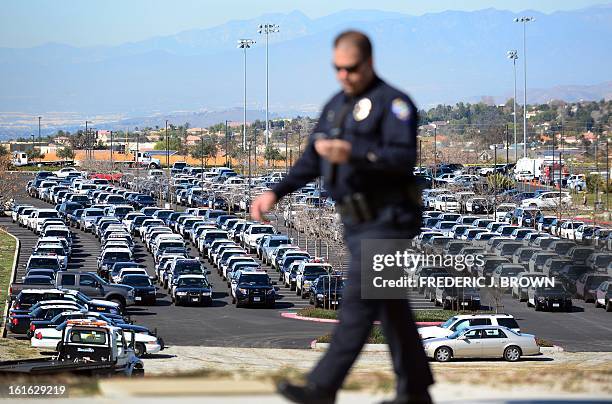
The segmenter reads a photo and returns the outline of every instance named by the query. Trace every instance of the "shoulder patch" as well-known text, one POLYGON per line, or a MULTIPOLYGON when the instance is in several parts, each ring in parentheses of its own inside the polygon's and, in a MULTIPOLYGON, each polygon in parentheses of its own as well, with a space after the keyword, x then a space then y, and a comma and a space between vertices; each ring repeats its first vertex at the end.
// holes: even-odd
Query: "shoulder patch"
POLYGON ((404 121, 408 120, 410 116, 410 109, 406 101, 400 98, 395 98, 392 102, 391 109, 393 113, 399 120, 404 121))

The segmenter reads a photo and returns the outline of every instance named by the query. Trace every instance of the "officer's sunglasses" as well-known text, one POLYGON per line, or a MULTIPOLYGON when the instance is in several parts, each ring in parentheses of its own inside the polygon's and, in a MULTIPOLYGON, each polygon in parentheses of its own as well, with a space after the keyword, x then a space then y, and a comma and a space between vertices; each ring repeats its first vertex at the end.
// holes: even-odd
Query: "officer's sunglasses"
POLYGON ((343 70, 347 72, 348 73, 352 73, 356 72, 365 61, 363 60, 362 60, 351 66, 339 66, 334 64, 333 66, 337 72, 343 71, 343 70))

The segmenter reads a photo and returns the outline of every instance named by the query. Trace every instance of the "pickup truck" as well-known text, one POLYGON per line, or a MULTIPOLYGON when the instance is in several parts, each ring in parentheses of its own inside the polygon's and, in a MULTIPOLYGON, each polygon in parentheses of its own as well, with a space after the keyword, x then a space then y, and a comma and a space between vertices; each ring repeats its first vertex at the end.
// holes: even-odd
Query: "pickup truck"
POLYGON ((101 298, 119 304, 122 310, 127 306, 136 304, 134 298, 135 294, 134 290, 131 286, 116 284, 110 284, 96 274, 91 272, 69 271, 61 271, 56 273, 55 285, 25 285, 22 283, 13 283, 10 287, 10 295, 12 300, 24 289, 55 289, 53 288, 76 290, 91 298, 101 298))
POLYGON ((156 169, 161 168, 161 163, 158 158, 154 158, 147 152, 140 152, 132 149, 133 160, 117 161, 114 163, 118 165, 122 164, 126 164, 130 167, 135 167, 139 166, 142 167, 146 167, 150 169, 156 169))
POLYGON ((68 373, 85 376, 106 375, 144 376, 144 363, 135 355, 134 344, 136 339, 132 333, 131 338, 127 337, 125 332, 119 327, 113 326, 104 321, 94 320, 69 320, 62 333, 61 340, 58 344, 58 356, 45 359, 39 359, 19 360, 0 362, 0 375, 15 377, 15 374, 23 374, 38 375, 68 373))

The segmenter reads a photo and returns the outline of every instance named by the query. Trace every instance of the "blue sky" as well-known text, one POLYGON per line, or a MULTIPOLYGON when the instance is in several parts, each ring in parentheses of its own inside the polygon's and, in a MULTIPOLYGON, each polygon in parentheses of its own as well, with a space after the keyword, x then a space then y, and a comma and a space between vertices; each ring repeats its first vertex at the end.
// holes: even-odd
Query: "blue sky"
POLYGON ((110 45, 140 40, 156 36, 169 35, 189 29, 211 27, 232 20, 253 18, 266 13, 287 12, 298 10, 313 18, 348 9, 375 9, 415 15, 450 10, 473 10, 492 7, 514 11, 530 9, 548 13, 560 10, 576 9, 610 2, 601 0, 574 0, 570 1, 552 0, 465 0, 461 2, 454 0, 380 0, 374 1, 354 0, 307 0, 301 1, 279 0, 56 0, 0 0, 0 47, 29 47, 51 42, 56 42, 77 46, 110 45))

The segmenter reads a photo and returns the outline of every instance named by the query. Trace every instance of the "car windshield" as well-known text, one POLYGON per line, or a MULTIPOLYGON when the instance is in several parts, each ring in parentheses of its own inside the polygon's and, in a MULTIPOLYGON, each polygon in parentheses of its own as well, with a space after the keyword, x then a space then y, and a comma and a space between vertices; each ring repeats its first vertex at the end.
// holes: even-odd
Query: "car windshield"
POLYGON ((289 244, 290 240, 286 239, 278 239, 274 240, 270 240, 268 246, 271 247, 277 247, 281 245, 288 244, 289 244))
POLYGON ((38 215, 39 218, 59 218, 58 212, 54 211, 40 211, 38 215))
POLYGON ((209 286, 207 281, 205 279, 199 278, 186 278, 184 279, 180 279, 178 282, 178 287, 185 287, 202 288, 206 288, 209 286))
POLYGON ((107 335, 105 331, 99 330, 71 330, 69 339, 70 343, 80 343, 98 345, 106 345, 107 335))
POLYGON ((120 207, 115 209, 115 214, 118 214, 123 215, 127 213, 132 211, 133 209, 130 207, 120 207))
POLYGON ((178 261, 176 264, 175 269, 176 269, 182 272, 187 271, 192 271, 201 272, 201 265, 199 261, 193 261, 189 260, 191 261, 178 261))
POLYGON ((104 257, 104 261, 125 261, 130 259, 130 253, 127 251, 112 251, 114 252, 109 252, 105 253, 104 257))
POLYGON ((28 266, 29 269, 36 268, 54 268, 58 267, 58 262, 56 258, 35 257, 30 259, 28 266))
POLYGON ((457 319, 457 317, 452 317, 450 318, 440 325, 441 328, 449 328, 457 319))
POLYGON ((554 286, 542 286, 537 288, 538 291, 541 292, 565 292, 565 289, 563 285, 559 284, 555 284, 554 286))
POLYGON ((46 230, 44 234, 45 234, 45 237, 57 237, 68 238, 69 234, 69 231, 67 230, 46 230))
POLYGON ((64 255, 64 251, 62 247, 40 247, 36 249, 36 253, 42 255, 54 255, 52 254, 59 255, 64 255))
POLYGON ((321 282, 321 287, 325 289, 342 289, 344 286, 344 280, 341 278, 332 278, 331 283, 329 279, 330 278, 324 278, 322 284, 321 282))
POLYGON ((251 230, 251 234, 274 234, 274 229, 271 227, 253 227, 251 230))
POLYGON ((122 283, 127 285, 134 286, 150 286, 152 285, 150 279, 146 276, 126 276, 122 279, 122 283))
POLYGON ((304 268, 304 276, 313 276, 317 277, 321 275, 327 275, 327 267, 320 266, 314 267, 316 266, 308 266, 304 268))
POLYGON ((245 274, 241 275, 238 283, 242 284, 257 285, 266 285, 266 286, 270 284, 270 280, 267 274, 245 274))

